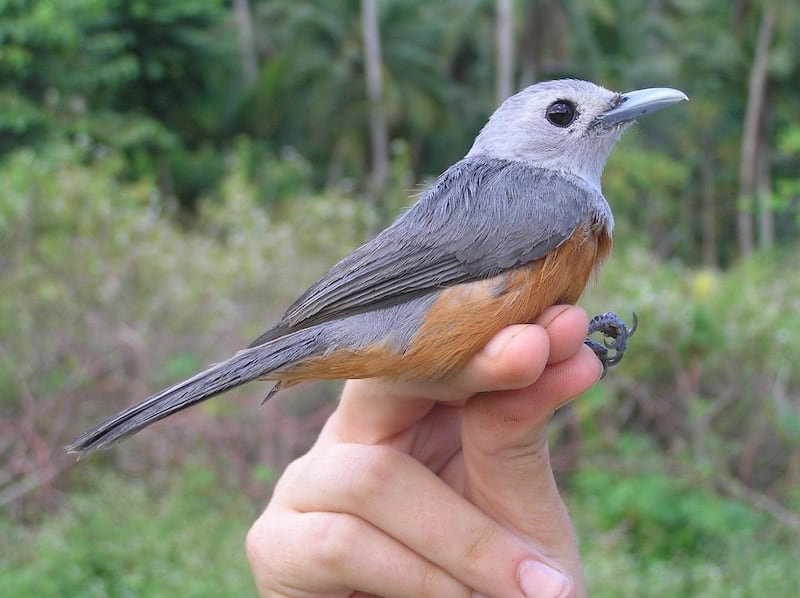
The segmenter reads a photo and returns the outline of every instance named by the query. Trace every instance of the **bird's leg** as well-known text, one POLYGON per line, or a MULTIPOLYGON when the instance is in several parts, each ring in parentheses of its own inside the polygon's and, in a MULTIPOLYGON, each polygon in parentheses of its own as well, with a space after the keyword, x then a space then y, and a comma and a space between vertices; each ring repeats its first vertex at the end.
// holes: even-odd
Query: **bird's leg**
POLYGON ((629 328, 616 314, 610 312, 595 316, 589 323, 588 335, 584 342, 594 351, 603 366, 603 372, 601 378, 605 376, 609 368, 617 364, 621 360, 626 349, 628 340, 634 333, 638 324, 638 318, 634 312, 632 319, 632 324, 629 328), (602 337, 602 343, 590 338, 593 333, 599 333, 602 337))

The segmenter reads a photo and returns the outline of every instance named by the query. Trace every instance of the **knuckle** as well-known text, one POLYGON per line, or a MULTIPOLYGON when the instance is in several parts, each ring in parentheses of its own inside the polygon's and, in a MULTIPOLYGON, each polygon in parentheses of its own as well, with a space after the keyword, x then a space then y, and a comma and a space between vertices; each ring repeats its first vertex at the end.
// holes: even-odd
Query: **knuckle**
POLYGON ((354 546, 364 538, 364 524, 358 518, 338 513, 310 513, 296 515, 293 522, 288 528, 271 524, 268 517, 261 517, 249 530, 245 539, 246 555, 261 596, 283 596, 282 592, 291 593, 309 583, 316 583, 326 579, 337 579, 341 572, 353 568, 354 546))
POLYGON ((344 483, 343 491, 346 500, 351 501, 355 504, 373 504, 381 496, 392 491, 394 480, 396 476, 398 455, 394 450, 383 446, 362 446, 353 446, 349 456, 349 461, 347 469, 348 475, 340 481, 344 483))
POLYGON ((316 529, 311 531, 310 537, 318 539, 309 546, 309 559, 323 570, 335 572, 341 570, 349 564, 354 547, 363 537, 362 523, 356 518, 341 514, 319 519, 315 525, 316 529))
POLYGON ((245 539, 245 550, 252 574, 261 595, 265 595, 268 590, 274 589, 278 582, 276 578, 282 568, 282 564, 276 561, 281 552, 274 549, 271 535, 263 523, 263 518, 259 518, 247 533, 245 539))
POLYGON ((252 562, 260 562, 261 553, 260 546, 260 537, 257 533, 258 520, 248 531, 245 538, 245 551, 249 561, 252 562))
POLYGON ((495 539, 496 529, 493 524, 487 523, 471 531, 470 539, 464 549, 464 558, 466 563, 470 565, 476 565, 486 554, 490 552, 495 539))
POLYGON ((437 598, 444 596, 451 598, 468 598, 475 595, 466 585, 432 562, 424 560, 419 569, 414 568, 414 579, 418 580, 415 585, 409 586, 409 595, 417 596, 421 598, 437 598))
POLYGON ((436 565, 426 560, 423 565, 423 569, 419 578, 419 586, 414 594, 422 598, 437 598, 443 595, 444 588, 448 585, 441 570, 436 565))
POLYGON ((273 500, 276 495, 280 495, 283 489, 287 487, 295 487, 302 479, 305 469, 305 462, 303 458, 301 458, 294 460, 285 467, 278 480, 273 491, 273 500))
POLYGON ((257 563, 261 566, 267 566, 271 560, 268 557, 271 552, 270 548, 273 536, 269 531, 269 526, 265 518, 262 514, 254 523, 248 531, 245 537, 245 549, 248 560, 252 563, 257 563))

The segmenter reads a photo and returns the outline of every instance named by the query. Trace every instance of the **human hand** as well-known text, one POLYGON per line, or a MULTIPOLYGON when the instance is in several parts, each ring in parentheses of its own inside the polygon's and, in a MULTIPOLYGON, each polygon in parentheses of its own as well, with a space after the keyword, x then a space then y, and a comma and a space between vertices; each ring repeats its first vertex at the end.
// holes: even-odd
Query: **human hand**
POLYGON ((276 487, 270 503, 248 533, 247 550, 257 586, 262 595, 311 598, 346 597, 369 594, 384 596, 537 596, 582 596, 585 592, 574 532, 552 476, 545 427, 555 410, 590 387, 600 377, 600 363, 583 342, 587 327, 587 315, 579 308, 562 306, 549 309, 535 325, 516 325, 503 330, 456 376, 443 382, 399 383, 376 379, 347 382, 340 403, 309 452, 289 466, 276 487))

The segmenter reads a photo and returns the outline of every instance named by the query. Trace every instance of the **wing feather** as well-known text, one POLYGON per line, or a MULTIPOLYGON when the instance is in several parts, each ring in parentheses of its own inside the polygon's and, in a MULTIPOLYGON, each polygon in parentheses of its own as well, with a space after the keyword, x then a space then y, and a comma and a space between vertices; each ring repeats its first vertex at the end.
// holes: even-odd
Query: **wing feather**
POLYGON ((599 191, 581 179, 514 161, 473 157, 459 162, 446 171, 422 197, 392 225, 340 261, 307 290, 288 310, 280 322, 250 345, 255 346, 291 331, 359 312, 375 310, 452 285, 492 277, 506 270, 541 258, 568 238, 580 224, 592 219, 612 225, 610 209, 599 191))

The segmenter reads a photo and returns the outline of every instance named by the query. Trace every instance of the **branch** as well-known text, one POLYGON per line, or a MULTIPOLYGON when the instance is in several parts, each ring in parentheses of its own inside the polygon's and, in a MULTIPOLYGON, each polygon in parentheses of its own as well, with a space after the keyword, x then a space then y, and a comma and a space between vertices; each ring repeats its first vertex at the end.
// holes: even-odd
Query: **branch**
POLYGON ((757 510, 767 513, 786 526, 800 533, 800 516, 789 510, 773 499, 768 496, 755 491, 749 488, 737 480, 729 477, 720 476, 714 480, 720 484, 724 492, 735 498, 746 502, 757 510))
POLYGON ((0 508, 12 503, 30 493, 45 485, 54 479, 63 472, 73 466, 76 460, 65 453, 52 462, 48 467, 35 470, 17 482, 8 486, 0 491, 0 508))

